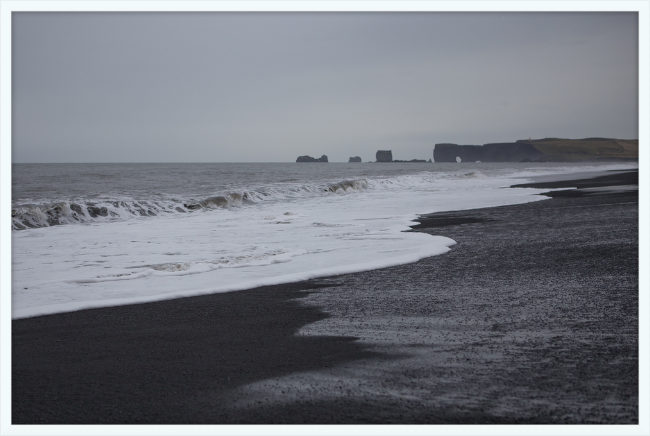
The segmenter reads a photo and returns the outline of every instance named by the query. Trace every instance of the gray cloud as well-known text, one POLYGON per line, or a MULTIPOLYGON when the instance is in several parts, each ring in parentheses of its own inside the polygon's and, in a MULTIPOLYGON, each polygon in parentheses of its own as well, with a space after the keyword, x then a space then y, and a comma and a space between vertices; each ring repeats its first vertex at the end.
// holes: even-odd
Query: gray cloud
POLYGON ((473 144, 549 136, 576 138, 591 136, 638 138, 638 21, 636 13, 13 13, 13 154, 15 162, 293 161, 300 154, 328 154, 330 161, 344 161, 357 154, 370 161, 378 148, 389 148, 397 159, 430 158, 434 142, 473 144))

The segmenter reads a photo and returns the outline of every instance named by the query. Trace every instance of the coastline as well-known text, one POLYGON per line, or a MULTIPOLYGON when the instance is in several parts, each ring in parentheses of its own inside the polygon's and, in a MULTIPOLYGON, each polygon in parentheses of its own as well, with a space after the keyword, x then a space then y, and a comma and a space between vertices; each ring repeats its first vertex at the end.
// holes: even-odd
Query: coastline
POLYGON ((426 215, 413 230, 449 237, 459 242, 449 253, 390 268, 243 291, 13 320, 13 423, 444 423, 608 423, 631 424, 638 422, 638 237, 638 192, 622 187, 634 185, 632 170, 605 179, 538 181, 525 186, 552 189, 549 201, 426 215))
POLYGON ((615 170, 611 171, 597 171, 579 174, 552 175, 532 177, 533 182, 514 185, 510 187, 525 187, 543 189, 548 189, 575 188, 585 193, 584 189, 595 188, 606 188, 620 186, 638 187, 638 170, 615 170))

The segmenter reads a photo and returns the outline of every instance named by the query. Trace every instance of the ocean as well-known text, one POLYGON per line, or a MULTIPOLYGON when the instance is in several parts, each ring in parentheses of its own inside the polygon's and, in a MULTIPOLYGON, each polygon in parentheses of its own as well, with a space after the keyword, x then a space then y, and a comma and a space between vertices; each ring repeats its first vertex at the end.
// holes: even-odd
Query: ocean
POLYGON ((446 237, 407 231, 419 214, 507 205, 546 200, 538 188, 508 188, 536 176, 637 168, 638 164, 585 163, 222 163, 140 164, 12 164, 12 315, 13 319, 98 307, 103 307, 238 290, 361 271, 414 262, 425 257, 445 254, 456 242, 446 237))

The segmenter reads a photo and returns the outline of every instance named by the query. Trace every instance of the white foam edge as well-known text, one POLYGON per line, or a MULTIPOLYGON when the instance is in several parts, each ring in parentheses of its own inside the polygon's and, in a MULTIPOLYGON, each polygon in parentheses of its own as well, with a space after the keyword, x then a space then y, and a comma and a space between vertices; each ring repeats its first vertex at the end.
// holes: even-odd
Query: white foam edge
POLYGON ((424 258, 443 254, 449 251, 451 246, 456 244, 455 240, 442 236, 431 236, 437 239, 437 243, 432 243, 421 246, 419 252, 357 264, 318 269, 306 272, 289 274, 233 284, 219 287, 168 293, 148 296, 100 300, 82 301, 17 309, 12 311, 12 319, 19 319, 39 316, 78 311, 87 309, 111 307, 146 303, 188 297, 253 289, 257 287, 293 283, 318 278, 334 276, 373 270, 416 262, 424 258))
MULTIPOLYGON (((61 282, 71 284, 81 284, 98 283, 112 281, 120 281, 136 279, 151 276, 161 277, 164 276, 183 276, 200 274, 224 268, 241 268, 253 266, 264 266, 273 264, 290 262, 291 258, 300 255, 305 254, 307 250, 296 250, 275 255, 269 259, 238 263, 239 264, 210 264, 210 262, 203 262, 190 264, 187 270, 156 270, 150 269, 138 272, 115 276, 109 276, 85 279, 75 279, 59 281, 42 282, 38 285, 57 284, 61 282)), ((165 265, 184 264, 188 264, 184 262, 170 262, 165 265)), ((132 268, 151 268, 151 265, 131 267, 132 268)))

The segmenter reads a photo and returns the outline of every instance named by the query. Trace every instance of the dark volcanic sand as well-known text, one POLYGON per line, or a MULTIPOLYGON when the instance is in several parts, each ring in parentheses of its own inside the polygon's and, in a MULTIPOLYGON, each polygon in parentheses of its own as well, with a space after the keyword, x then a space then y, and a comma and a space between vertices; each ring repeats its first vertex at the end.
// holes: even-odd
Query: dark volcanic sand
MULTIPOLYGON (((424 216, 416 230, 449 237, 459 242, 448 253, 411 264, 362 273, 246 291, 13 320, 13 423, 473 423, 591 423, 638 424, 638 191, 584 190, 533 203, 424 216)), ((606 184, 630 185, 629 177, 618 173, 620 182, 606 184)))

